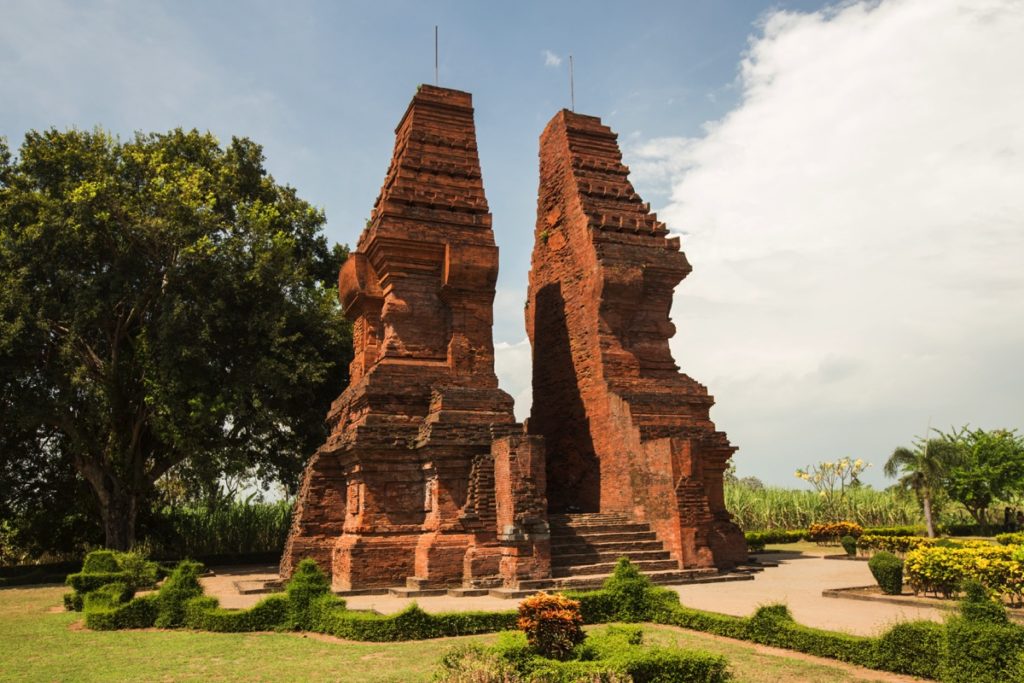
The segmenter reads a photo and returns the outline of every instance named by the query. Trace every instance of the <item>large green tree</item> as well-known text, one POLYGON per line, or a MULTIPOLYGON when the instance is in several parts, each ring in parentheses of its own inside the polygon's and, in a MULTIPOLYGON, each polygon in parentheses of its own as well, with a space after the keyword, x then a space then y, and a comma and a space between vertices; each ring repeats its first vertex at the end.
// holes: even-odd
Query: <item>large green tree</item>
POLYGON ((943 434, 943 439, 956 449, 956 458, 948 472, 946 488, 951 499, 961 504, 982 527, 988 527, 988 509, 995 501, 1012 499, 1024 489, 1024 439, 1014 430, 1001 429, 988 431, 965 427, 943 434))
POLYGON ((223 148, 212 135, 178 130, 120 140, 102 131, 29 132, 16 157, 0 139, 0 436, 0 458, 13 473, 32 461, 75 468, 96 497, 108 547, 125 548, 134 544, 137 517, 152 495, 155 483, 174 466, 214 477, 228 469, 248 469, 267 479, 294 481, 306 456, 324 438, 323 413, 346 381, 345 370, 351 351, 351 330, 338 310, 333 283, 347 250, 329 247, 322 233, 325 216, 267 174, 260 145, 239 137, 223 148))

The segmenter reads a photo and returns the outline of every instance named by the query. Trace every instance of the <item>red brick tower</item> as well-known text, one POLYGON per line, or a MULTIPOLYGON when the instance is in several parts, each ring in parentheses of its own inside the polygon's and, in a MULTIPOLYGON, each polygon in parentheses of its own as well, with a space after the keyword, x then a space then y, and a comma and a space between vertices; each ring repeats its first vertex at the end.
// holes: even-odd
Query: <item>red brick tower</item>
MULTIPOLYGON (((331 435, 307 465, 292 528, 281 564, 281 573, 287 577, 298 560, 310 556, 332 574, 335 590, 406 584, 423 587, 487 581, 498 575, 500 559, 496 536, 492 439, 515 432, 512 398, 499 388, 493 367, 492 314, 498 258, 478 160, 471 96, 467 93, 425 85, 418 90, 396 130, 396 142, 391 165, 369 221, 339 277, 339 296, 347 316, 353 321, 355 357, 351 365, 351 383, 328 413, 331 435)), ((516 441, 540 444, 520 435, 516 441)))
POLYGON ((538 211, 526 319, 533 350, 533 403, 529 432, 544 436, 547 453, 547 492, 551 512, 621 513, 634 520, 649 523, 675 559, 685 567, 730 567, 746 559, 745 540, 723 505, 723 473, 734 448, 708 418, 713 401, 706 388, 678 370, 668 344, 676 329, 669 319, 673 289, 692 269, 674 239, 633 189, 614 134, 600 119, 563 110, 551 120, 541 136, 538 211))

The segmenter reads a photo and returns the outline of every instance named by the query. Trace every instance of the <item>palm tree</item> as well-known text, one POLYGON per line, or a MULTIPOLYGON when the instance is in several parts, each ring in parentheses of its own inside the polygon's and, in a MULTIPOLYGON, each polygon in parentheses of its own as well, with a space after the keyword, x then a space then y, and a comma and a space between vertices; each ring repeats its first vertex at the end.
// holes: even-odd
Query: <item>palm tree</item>
POLYGON ((899 485, 914 492, 922 503, 928 536, 935 537, 932 506, 936 493, 942 489, 949 467, 955 460, 957 453, 956 446, 947 440, 938 438, 926 440, 918 438, 912 448, 900 447, 895 449, 884 466, 884 473, 889 477, 899 477, 898 481, 899 485))

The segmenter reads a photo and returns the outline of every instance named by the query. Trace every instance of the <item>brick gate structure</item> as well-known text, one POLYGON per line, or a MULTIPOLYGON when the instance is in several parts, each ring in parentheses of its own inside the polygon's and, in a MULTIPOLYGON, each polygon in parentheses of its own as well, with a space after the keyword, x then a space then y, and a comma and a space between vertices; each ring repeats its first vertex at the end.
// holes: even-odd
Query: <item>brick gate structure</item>
POLYGON ((665 227, 633 190, 614 133, 597 118, 563 110, 551 120, 541 136, 538 211, 525 322, 533 349, 533 402, 529 431, 544 437, 548 454, 547 493, 553 512, 619 513, 629 520, 647 522, 682 567, 731 567, 747 558, 744 537, 725 509, 722 475, 734 448, 708 417, 713 401, 706 388, 678 370, 667 343, 676 331, 669 317, 674 288, 691 270, 677 237, 669 238, 665 227))
POLYGON ((298 561, 309 556, 331 575, 335 591, 389 588, 406 595, 457 587, 464 592, 496 587, 512 596, 528 589, 598 586, 618 556, 627 555, 657 582, 670 583, 704 579, 746 558, 744 539, 724 508, 721 476, 734 449, 707 417, 713 401, 703 386, 679 373, 668 348, 672 288, 691 270, 679 247, 631 188, 613 133, 595 118, 561 111, 541 137, 541 182, 526 322, 534 353, 534 406, 528 430, 514 420, 511 397, 497 387, 491 327, 498 259, 478 158, 471 96, 465 92, 421 85, 397 127, 393 158, 369 221, 339 275, 339 298, 354 331, 350 383, 328 412, 330 435, 306 466, 280 571, 287 579, 298 561))
POLYGON ((339 275, 339 298, 353 326, 354 358, 350 367, 350 384, 329 411, 330 436, 307 465, 280 570, 285 577, 303 557, 311 557, 331 575, 335 590, 403 585, 418 589, 452 585, 487 585, 548 575, 546 505, 544 498, 544 454, 541 439, 527 436, 513 418, 513 399, 499 388, 493 365, 492 310, 499 260, 480 171, 470 94, 426 85, 420 87, 396 129, 396 144, 388 173, 365 230, 339 275))

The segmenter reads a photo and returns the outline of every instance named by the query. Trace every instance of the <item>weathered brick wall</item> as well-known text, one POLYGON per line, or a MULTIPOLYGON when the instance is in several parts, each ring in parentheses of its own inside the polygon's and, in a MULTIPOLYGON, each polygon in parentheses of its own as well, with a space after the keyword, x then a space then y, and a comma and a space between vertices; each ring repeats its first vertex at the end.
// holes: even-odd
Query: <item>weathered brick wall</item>
POLYGON ((514 586, 518 580, 547 578, 551 570, 550 531, 547 519, 546 472, 544 443, 542 437, 520 434, 508 435, 494 440, 491 450, 494 466, 496 522, 501 553, 500 574, 505 585, 514 586))
MULTIPOLYGON (((470 94, 421 85, 398 126, 392 162, 367 226, 339 276, 339 298, 353 324, 355 355, 351 367, 351 384, 335 402, 328 416, 332 434, 308 464, 281 570, 286 576, 299 558, 312 555, 331 575, 336 589, 405 584, 428 585, 461 584, 467 567, 483 582, 482 571, 497 581, 498 555, 495 526, 484 527, 468 509, 471 482, 475 480, 479 499, 481 457, 489 459, 492 426, 513 426, 512 399, 499 388, 493 368, 492 309, 498 261, 479 165, 470 94)), ((487 507, 477 499, 470 507, 487 507)))
POLYGON ((676 331, 669 318, 673 289, 691 270, 679 244, 633 190, 614 135, 598 118, 562 111, 551 120, 541 137, 538 211, 526 320, 534 357, 531 433, 543 435, 547 446, 548 497, 555 511, 623 512, 650 523, 684 566, 729 566, 745 557, 744 539, 724 508, 721 476, 734 449, 709 419, 712 400, 705 387, 678 371, 667 342, 676 331))

